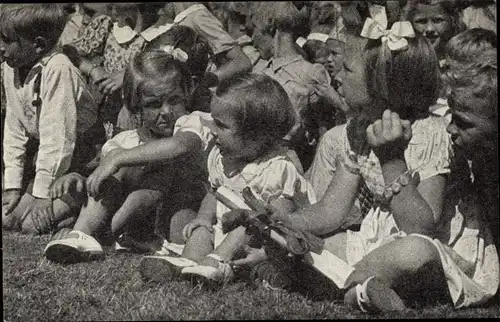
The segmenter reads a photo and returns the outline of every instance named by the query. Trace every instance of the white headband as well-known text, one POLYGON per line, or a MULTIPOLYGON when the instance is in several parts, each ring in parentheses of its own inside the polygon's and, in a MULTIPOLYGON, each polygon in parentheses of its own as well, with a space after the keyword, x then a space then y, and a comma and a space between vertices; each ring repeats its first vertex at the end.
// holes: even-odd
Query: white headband
POLYGON ((315 40, 320 41, 324 43, 330 38, 332 38, 328 35, 323 33, 312 33, 307 36, 307 39, 300 37, 296 40, 296 43, 302 48, 307 41, 308 40, 315 40))

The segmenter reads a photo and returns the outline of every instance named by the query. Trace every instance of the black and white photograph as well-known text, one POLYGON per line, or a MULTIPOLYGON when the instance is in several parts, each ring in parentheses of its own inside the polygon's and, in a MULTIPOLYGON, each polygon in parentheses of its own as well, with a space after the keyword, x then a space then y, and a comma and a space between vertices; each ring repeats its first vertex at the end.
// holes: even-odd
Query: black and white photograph
POLYGON ((369 1, 332 1, 0 3, 0 45, 2 205, 3 321, 250 320, 500 318, 500 233, 496 0, 377 0, 369 1))

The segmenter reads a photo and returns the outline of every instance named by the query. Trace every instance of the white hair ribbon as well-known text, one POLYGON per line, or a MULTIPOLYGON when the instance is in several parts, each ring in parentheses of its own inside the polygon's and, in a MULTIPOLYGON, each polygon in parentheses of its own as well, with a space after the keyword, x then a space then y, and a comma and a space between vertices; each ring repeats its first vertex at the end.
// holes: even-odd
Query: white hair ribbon
POLYGON ((408 42, 406 38, 413 38, 415 35, 412 25, 409 21, 404 21, 396 22, 392 25, 391 29, 387 29, 388 23, 384 6, 376 5, 372 5, 369 10, 372 18, 367 18, 363 27, 361 34, 362 37, 373 39, 380 39, 387 44, 391 51, 397 51, 406 50, 408 47, 408 42))
POLYGON ((324 43, 329 39, 329 35, 322 33, 312 33, 307 36, 307 40, 315 40, 320 41, 324 43))
POLYGON ((312 33, 307 36, 307 39, 302 37, 299 37, 296 41, 297 44, 302 48, 307 41, 308 40, 315 40, 320 41, 324 43, 329 39, 329 35, 322 33, 312 33))
POLYGON ((304 47, 303 46, 307 41, 308 40, 302 37, 300 37, 296 40, 296 44, 300 46, 300 47, 304 47))
POLYGON ((174 48, 176 47, 169 45, 167 45, 163 47, 163 51, 171 55, 173 58, 182 62, 186 62, 188 59, 188 55, 186 52, 179 48, 174 48))

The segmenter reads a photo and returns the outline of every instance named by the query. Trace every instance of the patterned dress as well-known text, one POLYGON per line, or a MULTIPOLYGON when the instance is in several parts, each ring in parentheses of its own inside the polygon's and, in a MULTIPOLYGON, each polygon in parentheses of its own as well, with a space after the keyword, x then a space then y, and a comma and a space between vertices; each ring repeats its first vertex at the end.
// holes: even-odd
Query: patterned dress
MULTIPOLYGON (((125 43, 119 43, 113 34, 113 27, 114 23, 110 17, 106 15, 99 15, 93 19, 83 31, 80 37, 75 40, 72 44, 82 55, 91 59, 100 58, 105 71, 110 74, 123 71, 126 67, 129 61, 136 55, 141 52, 146 43, 146 39, 142 36, 138 35, 125 43)), ((117 91, 104 99, 101 105, 101 116, 104 122, 110 122, 115 125, 120 110, 123 105, 121 95, 121 91, 117 91)), ((130 125, 130 129, 135 128, 139 123, 135 116, 129 121, 134 124, 130 125)))

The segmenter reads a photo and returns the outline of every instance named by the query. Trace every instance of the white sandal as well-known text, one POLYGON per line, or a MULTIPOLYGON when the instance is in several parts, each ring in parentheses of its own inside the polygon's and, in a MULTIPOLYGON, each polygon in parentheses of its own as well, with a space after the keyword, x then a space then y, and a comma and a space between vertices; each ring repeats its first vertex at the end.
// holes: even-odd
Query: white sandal
POLYGON ((407 308, 399 296, 382 280, 374 276, 372 276, 366 280, 361 284, 356 285, 354 289, 355 293, 354 297, 352 293, 352 289, 346 294, 345 299, 346 304, 350 304, 356 307, 360 310, 365 313, 389 312, 396 311, 402 311, 407 308), (368 288, 370 288, 371 298, 368 294, 368 288), (357 303, 353 303, 355 298, 357 303), (373 297, 374 293, 377 297, 373 297))
POLYGON ((210 266, 199 265, 186 267, 181 270, 182 275, 191 276, 196 279, 200 277, 205 280, 210 282, 214 282, 222 284, 227 283, 234 278, 234 273, 233 269, 229 263, 223 261, 223 259, 218 255, 214 254, 210 254, 206 256, 212 258, 219 262, 218 266, 217 268, 210 266))

